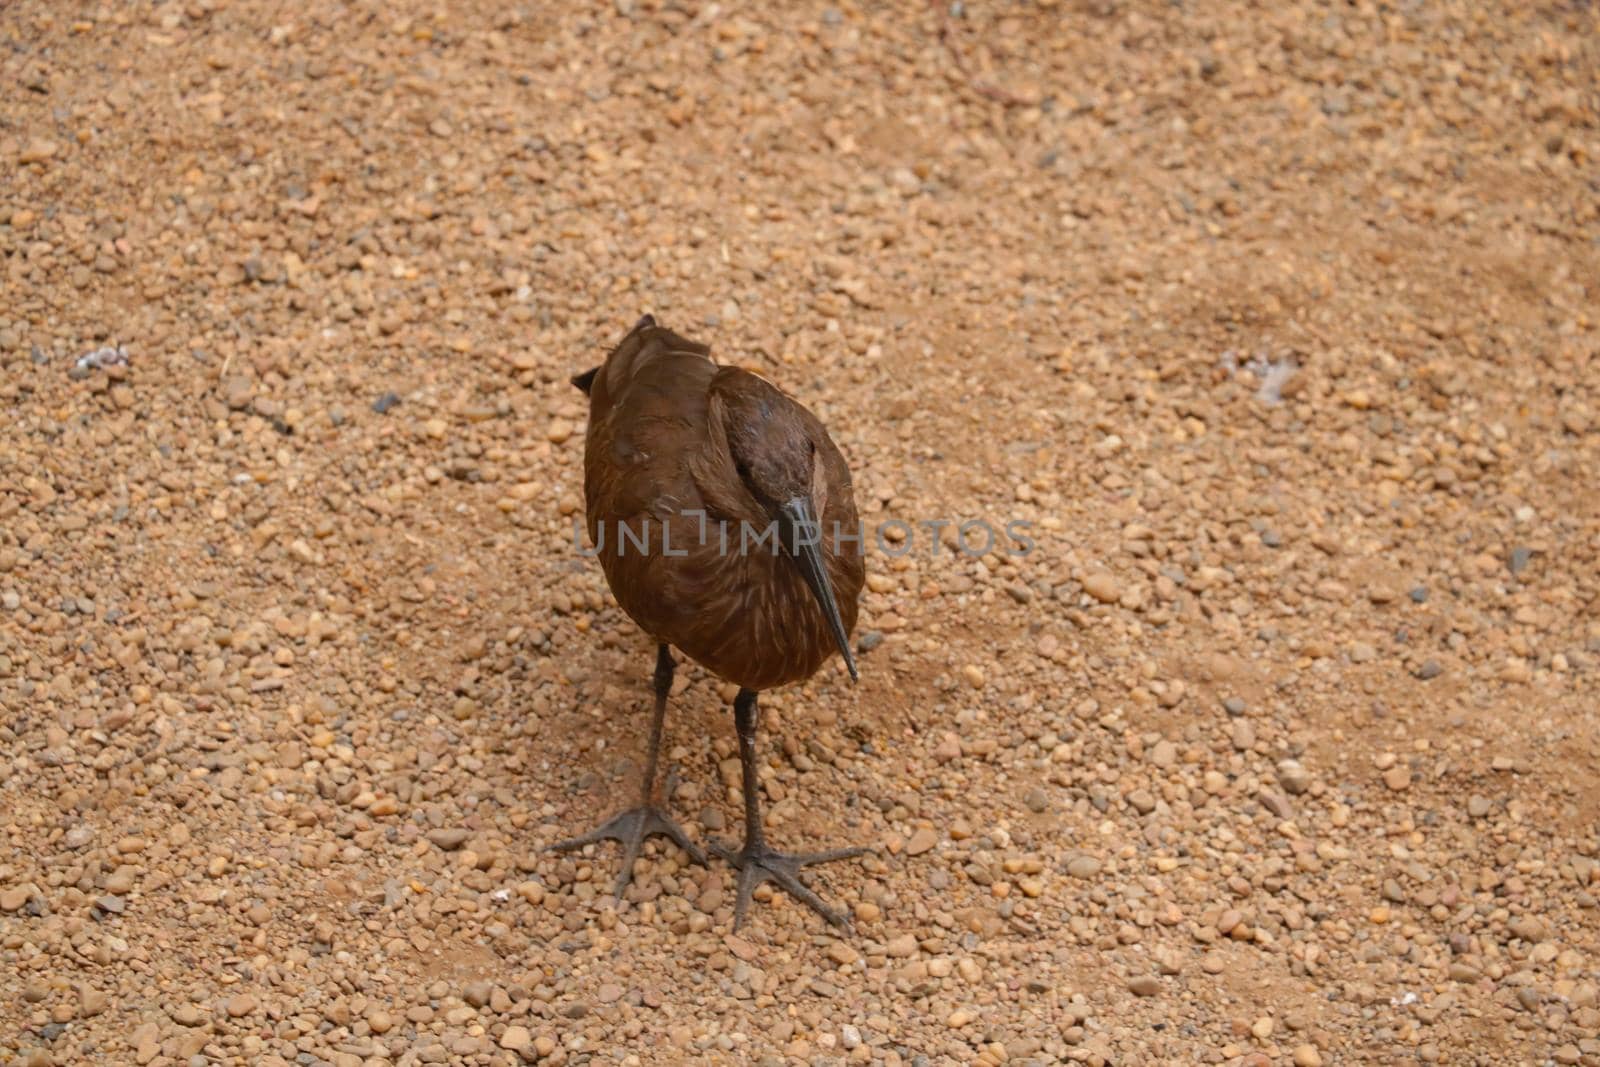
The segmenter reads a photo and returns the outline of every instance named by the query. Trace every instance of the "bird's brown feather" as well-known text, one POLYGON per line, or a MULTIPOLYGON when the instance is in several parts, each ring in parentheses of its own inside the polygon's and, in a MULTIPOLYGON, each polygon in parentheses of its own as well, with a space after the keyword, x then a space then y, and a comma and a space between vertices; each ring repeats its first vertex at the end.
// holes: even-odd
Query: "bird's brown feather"
POLYGON ((598 543, 605 528, 600 562, 620 606, 655 640, 675 646, 716 674, 748 689, 759 690, 807 678, 837 649, 824 616, 791 560, 766 545, 741 552, 742 522, 759 532, 769 520, 736 470, 731 441, 747 448, 816 449, 811 490, 823 531, 824 559, 846 633, 853 632, 865 572, 860 543, 835 543, 835 528, 855 533, 858 521, 847 464, 822 425, 808 410, 757 375, 713 363, 709 349, 644 320, 613 351, 590 385, 591 408, 585 456, 585 496, 590 537, 598 543), (621 524, 648 537, 648 555, 617 541, 621 524), (662 554, 663 529, 673 550, 683 556, 662 554), (717 521, 728 523, 725 548, 717 521))

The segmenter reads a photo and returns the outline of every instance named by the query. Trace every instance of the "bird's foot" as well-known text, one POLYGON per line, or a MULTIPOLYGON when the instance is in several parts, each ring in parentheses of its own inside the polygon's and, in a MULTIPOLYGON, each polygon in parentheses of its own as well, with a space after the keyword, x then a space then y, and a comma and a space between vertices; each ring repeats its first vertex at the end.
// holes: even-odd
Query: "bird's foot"
POLYGON ((754 890, 764 882, 772 882, 815 911, 835 927, 848 930, 849 922, 843 913, 830 907, 800 879, 803 867, 858 856, 868 851, 866 847, 851 847, 812 853, 787 854, 776 851, 761 842, 748 843, 738 851, 714 840, 710 845, 711 851, 739 869, 735 910, 734 929, 738 930, 744 919, 754 890))
POLYGON ((554 843, 547 847, 553 851, 568 851, 605 840, 616 840, 623 845, 623 861, 614 889, 615 898, 620 899, 632 878, 634 865, 647 838, 658 834, 667 836, 701 865, 706 865, 705 853, 691 841, 683 830, 663 809, 652 804, 646 804, 617 814, 600 826, 580 836, 554 843))

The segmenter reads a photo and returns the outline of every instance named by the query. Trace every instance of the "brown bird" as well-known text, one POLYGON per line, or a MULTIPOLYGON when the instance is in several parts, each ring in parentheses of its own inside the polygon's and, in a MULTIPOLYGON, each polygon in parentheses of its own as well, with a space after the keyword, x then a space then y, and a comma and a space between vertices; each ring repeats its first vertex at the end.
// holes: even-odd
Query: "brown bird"
POLYGON ((604 364, 572 379, 591 399, 584 463, 587 530, 612 591, 624 611, 656 642, 655 701, 640 804, 580 837, 552 846, 564 850, 609 838, 621 841, 625 853, 615 892, 623 892, 644 839, 665 833, 700 862, 704 858, 658 802, 654 787, 665 708, 674 670, 671 645, 739 689, 734 703, 745 807, 745 839, 741 849, 713 844, 713 850, 740 869, 734 928, 743 922, 754 888, 770 880, 840 927, 845 916, 825 904, 799 876, 804 866, 860 855, 862 847, 787 855, 770 847, 763 834, 755 749, 759 691, 807 679, 837 650, 854 680, 858 676, 849 646, 865 572, 850 470, 819 419, 759 374, 713 363, 708 346, 686 340, 645 315, 610 354, 604 364))

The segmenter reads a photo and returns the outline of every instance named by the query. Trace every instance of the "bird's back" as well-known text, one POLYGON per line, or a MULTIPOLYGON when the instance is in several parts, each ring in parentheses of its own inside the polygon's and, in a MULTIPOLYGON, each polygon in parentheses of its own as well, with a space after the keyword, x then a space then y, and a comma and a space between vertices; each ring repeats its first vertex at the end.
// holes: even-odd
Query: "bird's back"
POLYGON ((717 370, 706 346, 692 342, 660 326, 640 324, 613 352, 593 378, 585 460, 585 491, 591 535, 601 517, 609 524, 655 513, 663 507, 675 507, 690 490, 683 458, 703 442, 710 382, 717 370))
MULTIPOLYGON (((832 634, 793 563, 766 544, 750 547, 741 540, 750 527, 758 534, 768 520, 739 484, 719 425, 721 396, 756 376, 711 362, 709 348, 643 320, 593 374, 585 459, 587 527, 614 596, 632 619, 656 640, 673 645, 715 673, 750 689, 762 689, 809 677, 833 651, 832 634)), ((825 535, 837 528, 855 532, 858 522, 847 466, 819 422, 798 403, 771 386, 775 404, 793 406, 793 416, 820 437, 818 462, 832 485, 821 519, 825 535)), ((859 541, 826 555, 847 633, 853 628, 864 574, 859 541)))

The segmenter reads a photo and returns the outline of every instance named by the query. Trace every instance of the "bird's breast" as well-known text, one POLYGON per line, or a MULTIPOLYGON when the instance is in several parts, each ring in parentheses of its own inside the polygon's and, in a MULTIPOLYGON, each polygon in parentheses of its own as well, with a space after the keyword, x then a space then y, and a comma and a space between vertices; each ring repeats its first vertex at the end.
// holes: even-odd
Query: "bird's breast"
MULTIPOLYGON (((827 621, 796 567, 787 556, 773 551, 774 541, 758 526, 715 520, 699 514, 679 513, 664 517, 636 518, 599 531, 591 527, 591 537, 604 546, 598 554, 612 590, 623 610, 655 640, 671 644, 715 674, 742 687, 759 690, 800 681, 814 673, 836 649, 827 621)), ((829 568, 846 633, 853 631, 861 582, 859 560, 832 556, 829 568)))

